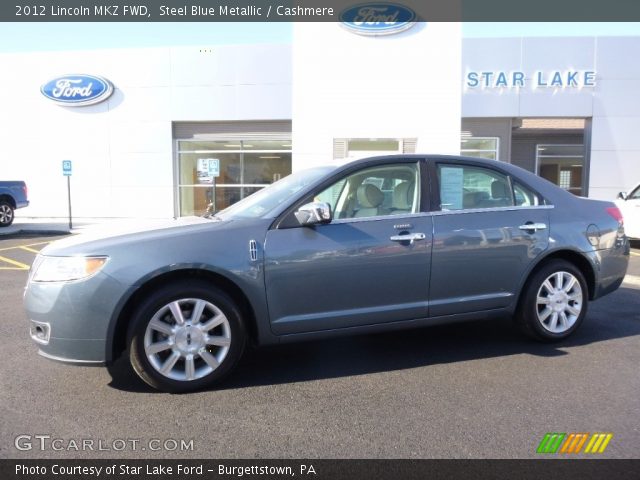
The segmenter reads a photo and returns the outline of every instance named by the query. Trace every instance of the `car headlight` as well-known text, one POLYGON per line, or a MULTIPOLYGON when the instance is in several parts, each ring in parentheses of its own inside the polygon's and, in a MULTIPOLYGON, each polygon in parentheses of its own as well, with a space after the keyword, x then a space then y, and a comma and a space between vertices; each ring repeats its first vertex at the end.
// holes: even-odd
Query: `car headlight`
POLYGON ((32 281, 37 282, 64 282, 84 279, 96 274, 106 263, 109 257, 103 256, 85 256, 63 257, 47 256, 39 255, 33 267, 32 281))

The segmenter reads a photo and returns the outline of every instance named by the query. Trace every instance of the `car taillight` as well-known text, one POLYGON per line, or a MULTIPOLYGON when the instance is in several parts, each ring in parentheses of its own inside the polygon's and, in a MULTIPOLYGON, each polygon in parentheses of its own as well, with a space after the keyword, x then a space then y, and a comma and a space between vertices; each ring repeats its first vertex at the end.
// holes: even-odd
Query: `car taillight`
POLYGON ((26 184, 22 186, 25 198, 26 200, 28 197, 28 189, 26 185, 26 184))
POLYGON ((607 213, 615 219, 618 223, 622 225, 623 223, 623 216, 621 212, 618 207, 612 206, 614 207, 610 207, 606 208, 607 213))

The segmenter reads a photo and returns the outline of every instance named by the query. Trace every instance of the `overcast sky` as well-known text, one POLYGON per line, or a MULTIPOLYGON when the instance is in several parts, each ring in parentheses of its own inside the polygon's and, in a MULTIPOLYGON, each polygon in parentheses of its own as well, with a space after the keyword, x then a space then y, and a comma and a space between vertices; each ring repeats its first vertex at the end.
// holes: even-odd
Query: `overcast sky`
MULTIPOLYGON (((102 48, 149 47, 158 46, 201 45, 262 43, 291 43, 292 25, 288 23, 224 23, 220 22, 200 23, 62 23, 0 23, 0 51, 6 52, 50 50, 80 50, 102 48)), ((463 23, 463 36, 467 38, 488 37, 552 36, 608 36, 625 35, 640 36, 640 23, 504 23, 463 23)))

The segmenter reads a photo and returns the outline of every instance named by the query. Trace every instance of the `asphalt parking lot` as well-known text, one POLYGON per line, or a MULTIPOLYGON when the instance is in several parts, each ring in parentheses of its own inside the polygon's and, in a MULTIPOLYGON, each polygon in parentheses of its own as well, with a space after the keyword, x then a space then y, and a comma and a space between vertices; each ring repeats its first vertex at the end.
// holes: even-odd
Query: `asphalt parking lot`
POLYGON ((606 450, 597 458, 637 458, 640 435, 640 247, 635 243, 627 280, 618 291, 592 304, 582 328, 567 342, 547 346, 526 340, 508 320, 487 321, 284 346, 251 351, 222 389, 183 395, 158 394, 139 381, 123 361, 109 369, 65 366, 39 357, 29 337, 21 302, 28 267, 37 251, 56 237, 5 237, 0 242, 0 283, 2 314, 0 318, 0 458, 186 458, 535 458, 538 445, 547 432, 608 432, 614 434, 606 450))

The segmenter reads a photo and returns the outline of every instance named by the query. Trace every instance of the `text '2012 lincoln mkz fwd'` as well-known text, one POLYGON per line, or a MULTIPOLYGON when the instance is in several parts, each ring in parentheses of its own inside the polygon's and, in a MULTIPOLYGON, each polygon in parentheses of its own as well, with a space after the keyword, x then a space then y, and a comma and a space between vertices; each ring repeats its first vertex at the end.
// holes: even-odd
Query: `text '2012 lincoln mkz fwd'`
POLYGON ((350 334, 374 332, 509 314, 528 335, 544 341, 562 340, 572 334, 584 320, 588 303, 619 288, 627 268, 630 251, 620 212, 614 203, 580 198, 520 168, 505 163, 472 158, 422 155, 369 158, 338 167, 314 168, 291 175, 208 218, 182 219, 152 230, 76 236, 50 244, 37 256, 30 273, 24 299, 32 336, 44 357, 79 364, 108 364, 126 353, 135 371, 149 385, 165 391, 189 391, 215 384, 233 369, 248 342, 261 345, 350 334))

